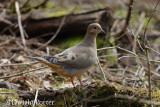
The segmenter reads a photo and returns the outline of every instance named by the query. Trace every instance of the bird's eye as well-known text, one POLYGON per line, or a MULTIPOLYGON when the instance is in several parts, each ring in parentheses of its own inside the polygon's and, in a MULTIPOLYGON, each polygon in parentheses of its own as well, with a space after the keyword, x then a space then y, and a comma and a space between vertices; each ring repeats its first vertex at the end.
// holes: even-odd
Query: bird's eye
POLYGON ((97 27, 94 27, 94 29, 97 29, 97 27))

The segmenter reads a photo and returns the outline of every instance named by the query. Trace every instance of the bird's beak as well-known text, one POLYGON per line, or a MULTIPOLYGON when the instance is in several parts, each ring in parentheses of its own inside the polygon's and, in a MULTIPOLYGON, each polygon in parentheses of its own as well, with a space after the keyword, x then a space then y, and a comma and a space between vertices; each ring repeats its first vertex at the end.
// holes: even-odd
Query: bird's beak
POLYGON ((101 28, 101 32, 105 34, 107 33, 102 29, 101 28))

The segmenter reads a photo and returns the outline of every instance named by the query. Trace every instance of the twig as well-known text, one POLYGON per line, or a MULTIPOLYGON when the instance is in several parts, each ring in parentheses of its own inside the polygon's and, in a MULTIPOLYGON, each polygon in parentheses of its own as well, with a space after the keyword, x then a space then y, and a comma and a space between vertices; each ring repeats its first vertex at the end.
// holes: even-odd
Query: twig
MULTIPOLYGON (((147 61, 147 59, 140 57, 135 53, 131 51, 121 48, 121 47, 116 46, 114 47, 106 47, 98 49, 96 50, 98 51, 108 49, 112 49, 117 48, 121 50, 131 54, 135 56, 132 57, 136 57, 141 59, 147 61)), ((150 62, 152 62, 160 64, 160 61, 150 60, 150 62)))
POLYGON ((56 32, 50 40, 40 47, 39 46, 38 50, 42 48, 43 47, 47 46, 49 44, 53 41, 60 31, 65 21, 66 17, 67 16, 64 16, 61 22, 59 27, 58 28, 56 32))
POLYGON ((157 1, 159 2, 157 2, 155 7, 152 13, 147 22, 146 27, 145 26, 143 37, 144 35, 143 41, 143 45, 146 46, 146 40, 147 42, 146 38, 147 40, 146 35, 146 34, 148 27, 149 23, 156 11, 156 9, 160 1, 160 0, 157 1))
MULTIPOLYGON (((135 47, 136 47, 136 42, 137 42, 141 50, 144 52, 144 50, 141 45, 140 42, 137 37, 136 34, 135 34, 132 32, 131 32, 135 39, 134 41, 135 43, 135 47)), ((141 24, 141 26, 142 26, 142 25, 141 24)), ((136 51, 135 50, 135 52, 136 52, 136 51)), ((136 48, 135 48, 135 49, 136 49, 136 48)))
POLYGON ((117 46, 113 47, 108 47, 97 49, 97 51, 102 50, 108 49, 112 49, 116 48, 121 50, 127 52, 136 56, 139 56, 135 53, 130 51, 117 46))
POLYGON ((23 44, 26 50, 26 43, 23 29, 21 19, 21 14, 20 13, 19 4, 17 0, 15 3, 16 10, 18 17, 18 23, 21 36, 23 44))
POLYGON ((37 103, 38 92, 39 90, 37 88, 35 98, 34 102, 33 107, 35 107, 35 106, 37 103))
POLYGON ((154 14, 155 14, 156 10, 157 7, 160 1, 160 0, 157 1, 159 2, 157 2, 155 7, 152 13, 147 22, 147 24, 144 31, 144 35, 142 36, 144 36, 143 40, 143 44, 145 48, 146 57, 147 61, 148 71, 148 77, 149 91, 148 89, 149 93, 149 98, 151 102, 152 99, 152 94, 151 90, 152 92, 151 85, 151 65, 149 57, 149 52, 147 51, 149 51, 146 44, 147 42, 146 34, 149 23, 154 14))
POLYGON ((126 31, 127 27, 128 27, 131 16, 132 12, 133 4, 134 0, 130 0, 130 2, 128 6, 128 13, 126 17, 126 21, 124 26, 120 33, 116 35, 116 37, 120 35, 121 36, 122 34, 123 36, 126 31))
POLYGON ((118 58, 117 61, 123 58, 134 58, 134 56, 122 56, 118 58))
POLYGON ((23 50, 28 53, 31 53, 38 56, 41 56, 37 50, 34 51, 28 48, 26 51, 23 46, 18 42, 20 41, 15 41, 18 46, 23 50))
POLYGON ((6 32, 6 31, 11 29, 12 28, 18 24, 16 23, 12 23, 11 25, 4 28, 0 33, 0 35, 1 35, 6 32))
POLYGON ((124 36, 126 36, 131 44, 131 45, 135 51, 136 49, 136 45, 135 47, 136 43, 135 45, 131 37, 131 35, 132 35, 130 31, 129 33, 128 26, 131 19, 132 13, 133 8, 134 0, 130 0, 130 2, 128 6, 128 12, 126 17, 126 21, 123 28, 122 29, 119 33, 114 36, 118 37, 115 39, 115 41, 123 37, 124 36), (128 30, 128 31, 127 32, 127 30, 128 30))
POLYGON ((43 69, 48 68, 48 66, 43 66, 45 67, 39 67, 41 68, 29 70, 21 73, 19 73, 12 75, 0 77, 0 79, 4 79, 12 77, 18 76, 29 73, 35 71, 43 69))
POLYGON ((3 9, 0 15, 0 22, 3 22, 9 25, 12 25, 12 22, 6 19, 5 20, 6 11, 8 10, 4 9, 3 9))
POLYGON ((132 13, 133 6, 134 0, 130 0, 130 4, 128 6, 129 10, 128 8, 128 13, 126 19, 125 27, 124 30, 126 30, 129 24, 132 13))
MULTIPOLYGON (((160 64, 160 61, 154 60, 150 60, 150 62, 152 62, 160 64)), ((147 61, 148 60, 142 57, 137 57, 143 60, 147 61)))
POLYGON ((0 46, 2 46, 10 43, 15 40, 15 38, 11 38, 13 39, 10 39, 0 43, 0 46))
POLYGON ((26 2, 22 5, 20 9, 23 9, 30 1, 31 0, 26 0, 26 2))
POLYGON ((151 85, 151 63, 150 62, 148 49, 146 49, 146 56, 147 60, 148 72, 148 78, 149 90, 148 89, 149 93, 149 98, 151 102, 152 100, 152 94, 151 90, 152 92, 151 85))
POLYGON ((65 95, 62 97, 64 97, 64 101, 65 107, 67 107, 66 98, 65 100, 65 95))
POLYGON ((100 69, 103 74, 105 82, 107 82, 107 80, 104 72, 101 66, 98 58, 97 57, 97 62, 100 69))
POLYGON ((117 56, 121 54, 113 54, 111 55, 106 55, 98 56, 98 58, 104 58, 112 56, 117 56))
POLYGON ((0 92, 0 94, 15 94, 15 92, 0 92))
POLYGON ((50 51, 48 45, 46 48, 46 52, 48 56, 50 55, 50 51))
POLYGON ((54 32, 48 32, 50 33, 46 33, 32 38, 40 38, 48 36, 53 35, 56 33, 54 32))
POLYGON ((5 66, 16 66, 25 65, 29 65, 37 63, 39 61, 33 61, 35 62, 27 63, 18 63, 10 64, 6 64, 0 65, 0 67, 5 66))
POLYGON ((0 65, 1 66, 5 63, 6 63, 11 60, 17 55, 15 54, 5 62, 2 62, 0 65))
POLYGON ((138 41, 137 35, 139 35, 139 34, 142 29, 145 22, 143 19, 145 15, 146 14, 142 13, 140 19, 141 19, 140 22, 141 22, 136 32, 135 31, 135 35, 133 31, 132 33, 133 37, 134 35, 135 41, 134 41, 136 45, 136 41, 137 42, 141 50, 144 52, 144 50, 141 45, 139 39, 138 41))
POLYGON ((157 51, 147 46, 146 47, 146 48, 160 55, 160 52, 157 51))

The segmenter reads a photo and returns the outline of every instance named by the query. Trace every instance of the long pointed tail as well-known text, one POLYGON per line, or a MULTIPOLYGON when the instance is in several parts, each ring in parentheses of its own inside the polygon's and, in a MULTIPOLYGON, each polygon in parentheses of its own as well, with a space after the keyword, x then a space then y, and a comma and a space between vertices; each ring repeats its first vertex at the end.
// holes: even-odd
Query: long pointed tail
POLYGON ((45 59, 41 57, 36 57, 28 56, 24 56, 31 59, 34 59, 38 61, 45 61, 45 59))
POLYGON ((37 60, 38 61, 41 63, 42 63, 54 69, 56 69, 63 68, 59 65, 57 65, 49 62, 45 59, 42 57, 35 57, 29 56, 25 56, 25 57, 37 60))

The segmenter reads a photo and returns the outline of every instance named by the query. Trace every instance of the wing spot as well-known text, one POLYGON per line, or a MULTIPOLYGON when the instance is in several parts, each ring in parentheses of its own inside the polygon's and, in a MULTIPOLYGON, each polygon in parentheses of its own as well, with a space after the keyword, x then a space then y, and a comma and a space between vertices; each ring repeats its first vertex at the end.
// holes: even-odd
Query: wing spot
POLYGON ((60 57, 65 56, 63 54, 61 55, 57 55, 60 57))
POLYGON ((62 57, 66 59, 68 57, 66 56, 62 57))
POLYGON ((74 58, 76 57, 72 56, 72 60, 76 59, 74 58))

